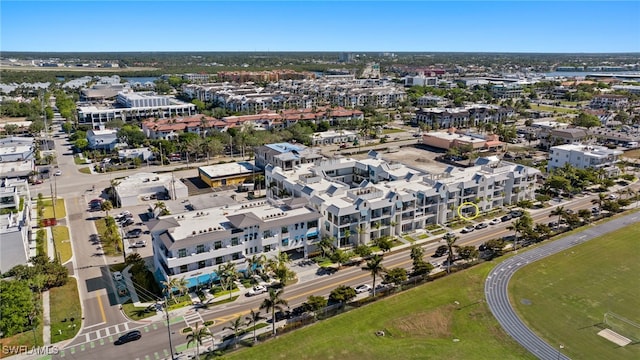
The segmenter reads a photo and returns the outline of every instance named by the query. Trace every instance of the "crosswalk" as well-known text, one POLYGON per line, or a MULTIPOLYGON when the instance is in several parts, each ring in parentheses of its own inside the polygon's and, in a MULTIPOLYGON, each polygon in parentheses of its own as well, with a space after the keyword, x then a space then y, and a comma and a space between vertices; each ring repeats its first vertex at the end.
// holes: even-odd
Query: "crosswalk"
POLYGON ((183 317, 185 322, 188 328, 189 327, 198 323, 202 326, 203 320, 199 312, 194 311, 190 311, 183 315, 183 317))
POLYGON ((114 325, 104 328, 89 332, 84 334, 85 336, 86 342, 94 341, 103 338, 116 335, 120 335, 126 332, 130 329, 129 324, 125 322, 120 324, 114 325))

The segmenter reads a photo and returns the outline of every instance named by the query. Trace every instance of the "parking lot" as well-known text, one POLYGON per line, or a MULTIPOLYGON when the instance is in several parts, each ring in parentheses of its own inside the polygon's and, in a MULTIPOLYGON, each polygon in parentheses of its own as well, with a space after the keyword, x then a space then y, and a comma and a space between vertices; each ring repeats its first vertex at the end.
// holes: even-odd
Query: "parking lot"
MULTIPOLYGON (((446 169, 449 165, 436 161, 435 157, 442 154, 410 146, 400 148, 399 151, 391 153, 382 153, 382 159, 389 161, 401 162, 409 166, 415 167, 430 172, 439 173, 446 169)), ((366 153, 350 156, 357 159, 362 159, 367 157, 366 153)))

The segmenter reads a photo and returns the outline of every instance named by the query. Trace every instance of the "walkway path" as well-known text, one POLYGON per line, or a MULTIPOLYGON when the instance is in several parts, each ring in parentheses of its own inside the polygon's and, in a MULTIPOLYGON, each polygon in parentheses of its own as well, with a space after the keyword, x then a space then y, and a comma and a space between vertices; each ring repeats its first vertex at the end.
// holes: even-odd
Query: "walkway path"
POLYGON ((42 304, 43 326, 43 343, 45 347, 51 344, 50 314, 49 291, 43 291, 41 295, 42 297, 42 304))

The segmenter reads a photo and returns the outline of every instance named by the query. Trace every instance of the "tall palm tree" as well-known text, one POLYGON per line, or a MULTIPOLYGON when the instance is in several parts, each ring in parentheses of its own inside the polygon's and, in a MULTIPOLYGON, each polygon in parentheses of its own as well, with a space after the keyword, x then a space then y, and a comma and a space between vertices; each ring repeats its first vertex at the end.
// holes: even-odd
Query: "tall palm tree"
POLYGON ((550 212, 549 216, 558 216, 558 227, 560 223, 562 217, 567 215, 567 210, 563 207, 565 206, 558 206, 550 212))
POLYGON ((165 297, 168 298, 170 297, 176 303, 175 296, 173 289, 178 287, 179 278, 172 278, 167 281, 162 281, 161 284, 163 287, 163 293, 165 293, 165 297))
POLYGON ((258 273, 260 271, 257 269, 262 269, 266 260, 266 256, 263 254, 257 255, 257 254, 252 256, 252 257, 247 259, 247 275, 250 276, 254 274, 254 273, 258 273))
POLYGON ((176 288, 177 288, 180 295, 181 297, 188 289, 188 283, 185 278, 184 276, 176 280, 176 288))
POLYGON ((196 343, 196 359, 199 359, 199 346, 202 345, 203 340, 210 337, 213 338, 213 336, 209 329, 205 326, 199 326, 197 321, 193 330, 186 337, 187 342, 187 347, 191 345, 191 343, 196 343))
POLYGON ((365 271, 369 271, 373 278, 373 282, 372 286, 373 290, 372 296, 375 297, 376 277, 382 275, 385 271, 385 270, 382 264, 383 256, 376 254, 371 257, 371 259, 367 261, 366 266, 361 269, 365 271))
POLYGON ((275 314, 276 310, 282 310, 284 306, 288 306, 288 302, 284 299, 282 297, 284 291, 285 290, 281 289, 276 292, 273 288, 269 288, 269 296, 264 300, 259 309, 267 309, 268 312, 271 312, 272 320, 272 327, 273 335, 276 335, 275 318, 275 314))
POLYGON ((116 207, 119 205, 118 197, 116 191, 116 187, 122 182, 116 179, 111 179, 110 181, 110 185, 109 194, 114 200, 116 207))
POLYGON ((327 254, 332 252, 334 249, 334 239, 331 237, 324 236, 317 245, 320 249, 323 257, 327 257, 327 254))
POLYGON ((113 209, 113 205, 111 201, 109 200, 105 200, 105 201, 101 203, 101 210, 104 211, 105 211, 105 217, 108 217, 109 215, 109 211, 113 209))
POLYGON ((506 228, 515 232, 514 247, 515 250, 517 250, 518 236, 518 235, 526 230, 526 222, 521 219, 523 218, 519 218, 515 220, 509 225, 506 228))
POLYGON ((237 340, 238 334, 241 330, 241 328, 246 324, 242 321, 242 317, 238 316, 235 320, 229 322, 230 326, 227 326, 222 329, 224 330, 228 329, 233 331, 234 333, 234 339, 233 344, 234 342, 234 349, 237 349, 237 340))
POLYGON ((453 249, 455 246, 456 241, 458 240, 458 237, 453 234, 449 233, 447 233, 443 238, 446 242, 446 243, 448 250, 447 262, 448 264, 447 269, 447 273, 450 273, 450 270, 452 265, 453 259, 453 249))
POLYGON ((254 343, 257 343, 257 339, 256 328, 257 322, 263 319, 263 318, 260 313, 260 310, 256 311, 255 312, 252 308, 249 314, 246 318, 247 321, 247 325, 253 325, 253 329, 254 343))
POLYGON ((606 195, 603 193, 598 193, 598 197, 594 199, 591 200, 592 204, 597 205, 600 209, 602 206, 602 205, 606 200, 606 195))
POLYGON ((233 287, 233 282, 237 280, 238 274, 234 263, 230 261, 228 263, 222 264, 218 267, 218 275, 220 279, 221 285, 223 285, 223 289, 226 290, 229 286, 229 297, 231 300, 232 294, 231 290, 233 287))

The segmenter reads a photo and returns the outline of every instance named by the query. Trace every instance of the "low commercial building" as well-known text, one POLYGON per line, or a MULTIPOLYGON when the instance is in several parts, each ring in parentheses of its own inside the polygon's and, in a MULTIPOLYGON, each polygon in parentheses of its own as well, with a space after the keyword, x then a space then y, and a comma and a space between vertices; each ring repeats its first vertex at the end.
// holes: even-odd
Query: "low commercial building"
POLYGON ((26 265, 32 257, 36 255, 36 243, 35 234, 31 234, 31 206, 29 189, 27 181, 23 179, 3 179, 0 183, 0 209, 7 213, 0 215, 0 272, 5 273, 17 265, 26 265))
POLYGON ((485 135, 463 132, 458 132, 455 128, 451 128, 446 132, 435 132, 423 133, 422 138, 423 144, 433 147, 447 150, 451 148, 469 147, 475 151, 484 149, 491 150, 499 150, 504 148, 505 144, 499 140, 499 136, 494 134, 485 135))
POLYGON ((33 138, 23 137, 8 137, 0 139, 0 179, 5 178, 26 178, 30 176, 35 169, 35 147, 33 138))
POLYGON ((548 148, 552 146, 567 144, 574 144, 578 145, 585 141, 588 135, 586 129, 574 128, 560 128, 558 129, 553 129, 546 131, 539 131, 538 137, 540 140, 540 147, 544 148, 548 148))
POLYGON ((188 190, 187 186, 171 174, 139 173, 129 176, 119 181, 119 183, 116 187, 117 204, 124 206, 131 206, 140 204, 145 198, 150 199, 159 195, 172 200, 180 199, 184 199, 188 197, 188 190))
POLYGON ((286 203, 263 200, 240 204, 224 206, 160 217, 147 223, 153 242, 154 274, 159 281, 184 278, 189 288, 207 284, 218 279, 217 273, 219 265, 229 262, 235 262, 239 271, 246 270, 246 259, 255 255, 265 255, 273 258, 280 252, 287 252, 293 257, 306 256, 319 240, 320 222, 321 216, 318 212, 304 206, 305 202, 291 201, 286 203))
POLYGON ((126 160, 139 159, 143 161, 149 160, 153 158, 153 153, 147 146, 142 148, 128 149, 123 149, 118 151, 118 156, 120 160, 126 160))
POLYGON ((597 169, 604 169, 608 175, 616 175, 620 172, 615 164, 619 162, 621 154, 623 156, 623 151, 610 149, 604 146, 577 144, 568 144, 566 145, 554 146, 549 149, 549 158, 547 170, 552 171, 553 169, 560 168, 567 164, 577 168, 584 169, 590 168, 597 169))
POLYGON ((198 167, 198 174, 200 179, 208 185, 215 188, 231 185, 239 185, 248 182, 253 183, 254 176, 262 171, 257 170, 254 165, 248 162, 238 162, 236 163, 230 163, 204 166, 198 167))
POLYGON ((312 137, 313 145, 318 145, 339 144, 343 143, 352 142, 357 139, 357 135, 355 132, 343 130, 340 131, 330 130, 329 131, 314 133, 312 137))
POLYGON ((90 149, 95 150, 113 151, 118 144, 117 130, 111 129, 103 129, 97 130, 88 130, 86 134, 90 149))

